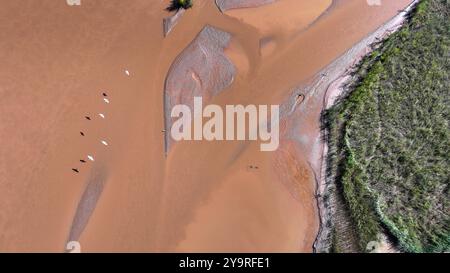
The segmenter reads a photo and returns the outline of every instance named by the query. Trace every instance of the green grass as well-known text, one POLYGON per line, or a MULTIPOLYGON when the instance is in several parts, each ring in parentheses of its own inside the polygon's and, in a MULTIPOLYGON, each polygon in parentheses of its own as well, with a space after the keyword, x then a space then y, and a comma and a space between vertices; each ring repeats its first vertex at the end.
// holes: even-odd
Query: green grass
POLYGON ((407 24, 400 30, 388 38, 380 48, 364 59, 354 77, 355 80, 349 88, 351 92, 323 115, 330 147, 329 160, 329 173, 339 185, 358 236, 358 247, 362 252, 370 241, 376 241, 379 233, 385 230, 398 241, 400 247, 406 252, 437 252, 450 250, 449 182, 450 178, 450 132, 449 128, 450 108, 450 86, 449 81, 450 61, 450 0, 424 0, 419 3, 407 24))

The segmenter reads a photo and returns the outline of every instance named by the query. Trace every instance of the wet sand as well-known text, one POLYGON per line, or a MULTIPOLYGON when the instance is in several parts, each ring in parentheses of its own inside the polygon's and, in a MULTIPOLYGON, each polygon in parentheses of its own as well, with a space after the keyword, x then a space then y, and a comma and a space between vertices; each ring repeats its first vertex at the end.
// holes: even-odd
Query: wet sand
MULTIPOLYGON (((46 0, 40 1, 3 2, 0 12, 0 57, 2 64, 0 71, 0 134, 2 141, 0 171, 0 251, 43 251, 62 252, 69 237, 77 237, 84 252, 105 251, 109 252, 126 251, 246 251, 311 252, 319 222, 314 195, 314 174, 308 164, 317 154, 309 149, 318 128, 318 110, 313 104, 303 110, 302 127, 288 126, 280 150, 274 153, 260 153, 258 143, 240 142, 185 142, 174 144, 166 158, 164 148, 164 86, 168 71, 175 59, 207 24, 229 33, 232 37, 230 46, 225 52, 236 67, 237 74, 232 84, 210 101, 216 104, 284 104, 299 86, 307 85, 318 72, 405 7, 410 1, 384 1, 381 7, 371 7, 361 0, 336 1, 315 6, 315 0, 302 0, 302 5, 310 7, 307 17, 296 17, 296 10, 284 4, 271 4, 256 8, 219 12, 213 1, 197 0, 194 9, 186 11, 167 37, 163 36, 162 21, 169 15, 163 10, 169 1, 83 1, 81 6, 68 7, 64 1, 46 0), (85 217, 76 212, 85 193, 89 191, 90 173, 99 173, 106 180, 101 182, 101 193, 94 193, 85 217), (302 23, 298 29, 280 23, 275 29, 266 29, 251 18, 258 9, 264 9, 268 21, 280 22, 279 17, 298 18, 302 23), (270 54, 261 54, 261 41, 269 36, 272 42, 270 54), (95 155, 95 162, 79 163, 89 154, 95 155), (104 104, 102 92, 107 92, 111 104, 104 104), (105 138, 109 144, 106 148, 99 142, 105 138), (81 173, 75 174, 71 168, 78 168, 81 173), (104 113, 106 118, 100 119, 97 113, 104 113), (92 116, 91 122, 85 119, 86 114, 92 116), (259 166, 249 170, 249 165, 259 166)), ((309 99, 301 103, 307 107, 309 99)))

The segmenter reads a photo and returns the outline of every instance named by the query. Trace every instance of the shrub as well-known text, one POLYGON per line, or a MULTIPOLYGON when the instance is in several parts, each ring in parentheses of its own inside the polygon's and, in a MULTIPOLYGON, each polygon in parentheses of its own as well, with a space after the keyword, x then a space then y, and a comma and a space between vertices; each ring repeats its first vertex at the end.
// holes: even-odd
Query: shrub
POLYGON ((168 11, 177 11, 180 9, 188 9, 193 7, 193 1, 191 0, 172 0, 170 4, 166 9, 168 11))

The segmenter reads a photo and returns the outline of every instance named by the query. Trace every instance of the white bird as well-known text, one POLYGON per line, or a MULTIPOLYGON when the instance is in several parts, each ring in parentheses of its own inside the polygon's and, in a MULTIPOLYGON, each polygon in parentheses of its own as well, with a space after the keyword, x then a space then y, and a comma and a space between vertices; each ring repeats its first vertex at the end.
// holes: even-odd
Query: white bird
POLYGON ((105 115, 101 113, 99 113, 99 116, 104 119, 105 117, 105 115))
POLYGON ((106 102, 105 103, 109 104, 110 103, 109 99, 106 98, 102 99, 106 102))
POLYGON ((106 146, 108 146, 108 143, 106 141, 102 140, 101 143, 106 146))
POLYGON ((125 70, 125 74, 128 76, 130 76, 130 72, 127 70, 125 70))
POLYGON ((93 156, 89 155, 88 154, 87 158, 92 161, 94 161, 94 160, 93 156))

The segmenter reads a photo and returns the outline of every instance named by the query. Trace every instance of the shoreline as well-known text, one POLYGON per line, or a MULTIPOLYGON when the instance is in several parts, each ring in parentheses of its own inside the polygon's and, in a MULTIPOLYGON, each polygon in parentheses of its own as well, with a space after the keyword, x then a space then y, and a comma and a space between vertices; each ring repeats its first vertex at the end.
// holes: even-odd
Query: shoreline
MULTIPOLYGON (((400 29, 403 25, 410 13, 420 0, 413 0, 407 7, 353 47, 317 74, 327 77, 334 77, 324 86, 318 86, 324 89, 322 112, 333 106, 336 101, 345 91, 344 87, 351 79, 351 73, 358 68, 358 65, 362 59, 380 46, 386 38, 400 29)), ((312 247, 314 253, 323 252, 327 252, 330 247, 331 227, 326 227, 326 223, 330 221, 335 213, 333 204, 329 204, 324 200, 324 196, 329 195, 333 185, 327 185, 328 178, 326 174, 328 151, 328 144, 323 131, 321 130, 320 138, 321 146, 321 154, 318 171, 313 169, 313 164, 309 163, 312 170, 315 175, 316 186, 315 193, 315 197, 317 204, 319 223, 319 229, 315 240, 312 247)), ((336 198, 330 197, 332 203, 336 198)), ((310 85, 316 85, 317 80, 310 85)), ((324 78, 321 76, 319 82, 324 78)))

